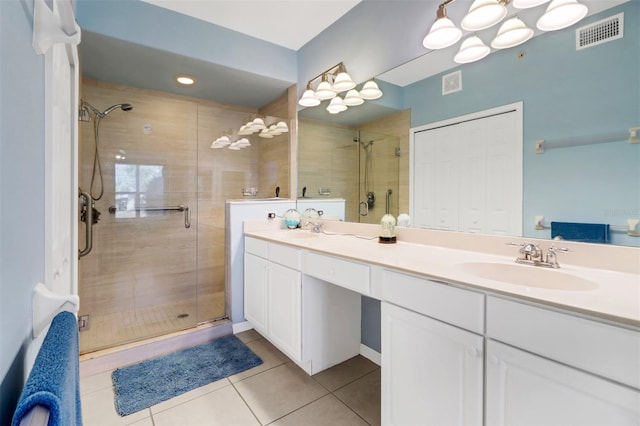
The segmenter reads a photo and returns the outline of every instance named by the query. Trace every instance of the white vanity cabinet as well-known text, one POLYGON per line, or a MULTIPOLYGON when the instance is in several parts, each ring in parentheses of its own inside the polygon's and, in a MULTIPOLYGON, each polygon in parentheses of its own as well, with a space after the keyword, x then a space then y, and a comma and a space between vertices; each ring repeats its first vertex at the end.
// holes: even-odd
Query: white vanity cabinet
POLYGON ((300 250, 254 238, 245 238, 245 260, 244 269, 245 283, 244 287, 245 317, 252 326, 296 362, 302 362, 301 335, 301 289, 300 250))
POLYGON ((314 374, 359 354, 361 337, 360 330, 361 305, 360 294, 369 291, 369 266, 303 250, 290 246, 245 236, 244 293, 244 305, 245 319, 262 335, 287 355, 309 374, 314 374))
POLYGON ((382 272, 383 287, 382 320, 382 425, 478 425, 483 423, 483 385, 484 363, 483 354, 484 338, 482 334, 483 326, 484 298, 482 294, 408 275, 386 270, 382 272))
POLYGON ((548 309, 490 296, 487 301, 486 405, 486 425, 534 424, 539 425, 640 425, 640 333, 636 330, 619 327, 548 309))

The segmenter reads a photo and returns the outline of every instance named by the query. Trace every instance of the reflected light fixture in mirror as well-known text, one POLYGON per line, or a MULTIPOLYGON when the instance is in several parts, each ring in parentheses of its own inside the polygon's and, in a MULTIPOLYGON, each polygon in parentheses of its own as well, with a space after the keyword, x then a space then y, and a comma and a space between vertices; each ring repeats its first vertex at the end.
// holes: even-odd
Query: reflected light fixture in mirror
POLYGON ((306 89, 298 102, 301 106, 312 107, 319 105, 323 100, 331 100, 326 109, 332 114, 336 114, 345 110, 349 107, 361 105, 367 100, 373 100, 382 97, 382 92, 373 79, 366 82, 360 92, 356 88, 356 84, 349 75, 343 63, 342 62, 325 71, 308 81, 306 89), (315 90, 313 90, 314 80, 322 79, 315 90), (343 98, 339 94, 347 91, 343 98))
POLYGON ((334 114, 347 110, 347 106, 344 104, 342 98, 339 96, 337 96, 332 99, 331 100, 330 104, 326 108, 329 113, 334 114))
POLYGON ((373 79, 366 82, 362 88, 359 93, 360 97, 365 100, 374 100, 380 98, 383 94, 376 83, 373 79))
POLYGON ((507 14, 507 9, 505 5, 506 1, 490 0, 475 0, 472 4, 468 12, 461 21, 462 28, 468 31, 478 31, 492 27, 503 20, 507 14))
POLYGON ((455 55, 454 60, 457 63, 471 63, 486 57, 490 52, 490 48, 484 44, 484 42, 478 37, 474 35, 464 40, 460 48, 459 52, 455 55))
POLYGON ((364 103, 364 99, 363 99, 358 91, 354 89, 348 91, 344 98, 343 103, 348 106, 356 106, 360 105, 364 103))
POLYGON ((529 40, 533 36, 534 31, 525 25, 523 21, 516 17, 514 17, 503 23, 491 45, 494 49, 501 49, 510 48, 521 44, 529 40))
POLYGON ((245 137, 257 133, 259 137, 269 139, 282 134, 289 132, 288 124, 283 120, 276 117, 263 117, 253 116, 245 120, 244 124, 240 127, 235 135, 242 137, 235 141, 231 141, 234 139, 234 132, 231 128, 222 132, 222 136, 218 137, 211 145, 210 148, 217 149, 227 147, 232 150, 239 150, 251 146, 249 139, 245 137))
POLYGON ((552 0, 544 14, 537 21, 537 28, 544 31, 554 31, 569 27, 579 21, 586 16, 588 9, 585 5, 577 2, 577 0, 552 0))

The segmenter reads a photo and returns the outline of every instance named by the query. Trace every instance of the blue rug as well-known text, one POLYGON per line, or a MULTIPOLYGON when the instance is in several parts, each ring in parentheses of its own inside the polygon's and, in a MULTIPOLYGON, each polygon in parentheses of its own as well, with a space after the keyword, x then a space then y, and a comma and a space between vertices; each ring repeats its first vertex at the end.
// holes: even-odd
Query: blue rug
POLYGON ((118 414, 125 416, 149 407, 204 385, 262 364, 262 360, 235 336, 231 335, 197 346, 148 360, 129 366, 114 370, 112 376, 115 392, 115 403, 118 414))

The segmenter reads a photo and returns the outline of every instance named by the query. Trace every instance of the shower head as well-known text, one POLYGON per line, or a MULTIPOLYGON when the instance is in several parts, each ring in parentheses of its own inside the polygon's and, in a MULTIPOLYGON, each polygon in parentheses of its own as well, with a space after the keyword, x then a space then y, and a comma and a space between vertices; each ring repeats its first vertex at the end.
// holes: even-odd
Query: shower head
POLYGON ((129 111, 133 109, 132 105, 127 103, 123 103, 121 104, 117 104, 112 106, 108 108, 102 113, 99 115, 102 117, 106 116, 114 110, 118 109, 119 108, 123 110, 124 111, 129 111))
MULTIPOLYGON (((97 118, 103 118, 114 110, 117 109, 121 109, 124 111, 129 111, 133 109, 132 105, 127 103, 123 103, 114 105, 108 108, 103 112, 100 111, 92 105, 82 99, 80 106, 82 109, 91 111, 95 116, 97 118)), ((89 120, 84 120, 87 121, 89 120)))

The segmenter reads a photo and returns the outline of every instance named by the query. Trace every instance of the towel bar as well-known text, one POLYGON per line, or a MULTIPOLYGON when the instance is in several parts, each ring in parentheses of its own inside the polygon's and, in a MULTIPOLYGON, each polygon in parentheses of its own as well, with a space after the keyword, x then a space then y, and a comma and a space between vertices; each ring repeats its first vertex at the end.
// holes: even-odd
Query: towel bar
POLYGON ((22 419, 20 422, 20 426, 45 426, 48 424, 50 412, 48 408, 41 405, 35 405, 22 419))
POLYGON ((57 314, 63 311, 68 311, 77 315, 79 308, 79 296, 75 295, 61 295, 51 292, 43 283, 38 283, 35 287, 32 301, 33 319, 33 338, 37 338, 57 314))

